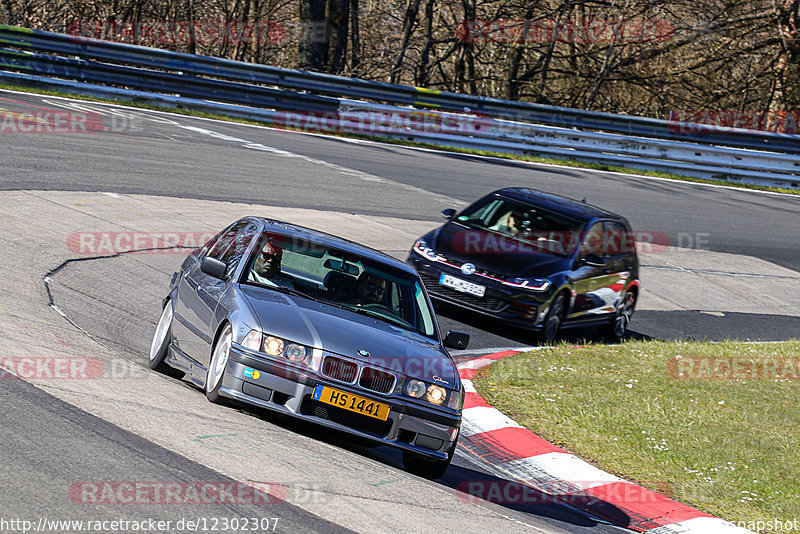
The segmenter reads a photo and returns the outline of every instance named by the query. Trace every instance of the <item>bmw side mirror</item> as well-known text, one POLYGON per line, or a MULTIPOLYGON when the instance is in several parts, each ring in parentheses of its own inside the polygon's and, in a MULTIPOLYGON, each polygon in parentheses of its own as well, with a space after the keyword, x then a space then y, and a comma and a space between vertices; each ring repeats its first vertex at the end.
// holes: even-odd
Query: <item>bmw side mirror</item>
POLYGON ((456 210, 451 208, 447 208, 449 209, 446 209, 441 212, 443 217, 447 220, 452 220, 456 213, 456 210))
POLYGON ((221 280, 225 278, 227 266, 223 261, 207 256, 203 258, 201 265, 201 271, 208 275, 221 280))
POLYGON ((459 350, 466 350, 469 344, 470 338, 470 334, 465 333, 452 330, 447 332, 444 342, 444 346, 447 348, 451 348, 459 350))

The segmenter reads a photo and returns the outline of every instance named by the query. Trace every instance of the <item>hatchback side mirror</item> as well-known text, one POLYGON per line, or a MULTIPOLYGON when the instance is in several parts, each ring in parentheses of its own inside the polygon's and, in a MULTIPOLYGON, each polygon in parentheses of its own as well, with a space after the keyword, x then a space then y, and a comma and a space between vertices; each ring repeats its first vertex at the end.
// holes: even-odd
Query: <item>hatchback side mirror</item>
POLYGON ((227 266, 223 261, 207 256, 203 258, 201 265, 201 271, 208 275, 221 280, 225 278, 227 266))
POLYGON ((466 350, 469 344, 470 338, 470 334, 465 333, 452 330, 447 332, 444 342, 444 346, 447 348, 451 348, 459 350, 466 350))
POLYGON ((441 212, 443 217, 447 220, 452 220, 456 213, 456 210, 451 208, 447 208, 449 209, 446 209, 441 212))

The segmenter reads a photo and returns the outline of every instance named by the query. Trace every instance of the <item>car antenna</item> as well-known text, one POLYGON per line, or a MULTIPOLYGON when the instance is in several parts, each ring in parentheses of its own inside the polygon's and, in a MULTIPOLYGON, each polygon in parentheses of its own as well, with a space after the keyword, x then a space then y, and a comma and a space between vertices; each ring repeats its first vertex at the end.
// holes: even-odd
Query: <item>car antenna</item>
POLYGON ((581 202, 583 203, 587 203, 587 201, 585 197, 584 197, 581 202))

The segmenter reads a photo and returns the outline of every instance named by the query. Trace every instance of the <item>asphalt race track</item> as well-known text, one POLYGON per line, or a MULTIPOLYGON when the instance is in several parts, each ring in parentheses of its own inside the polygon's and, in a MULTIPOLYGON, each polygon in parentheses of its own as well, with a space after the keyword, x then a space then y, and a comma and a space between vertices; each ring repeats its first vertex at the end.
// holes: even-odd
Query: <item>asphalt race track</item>
MULTIPOLYGON (((800 282, 800 246, 796 239, 800 198, 574 169, 502 161, 318 136, 1 91, 0 111, 26 113, 49 110, 98 112, 110 131, 90 133, 0 133, 3 265, 0 334, 3 358, 91 357, 103 370, 94 380, 0 379, 3 463, 0 508, 3 519, 162 520, 245 517, 277 519, 276 532, 435 532, 622 532, 561 505, 536 503, 482 504, 461 500, 454 489, 469 480, 499 480, 499 475, 461 450, 443 480, 427 481, 401 471, 399 454, 384 448, 348 443, 346 439, 266 412, 210 405, 201 393, 186 383, 150 372, 145 362, 164 290, 182 255, 74 249, 75 235, 110 232, 213 232, 244 214, 271 215, 352 238, 404 258, 415 237, 440 223, 441 209, 461 206, 492 189, 509 185, 525 185, 582 199, 628 216, 635 229, 648 231, 666 240, 642 256, 644 292, 632 329, 640 337, 777 340, 800 336, 800 297, 787 290, 800 282), (254 503, 245 499, 224 503, 87 503, 80 492, 91 488, 156 482, 190 485, 202 481, 232 484, 245 482, 269 489, 271 503, 254 503)), ((472 334, 471 350, 457 358, 535 343, 531 336, 440 309, 441 329, 460 329, 472 334)), ((597 339, 591 330, 578 335, 597 339)))

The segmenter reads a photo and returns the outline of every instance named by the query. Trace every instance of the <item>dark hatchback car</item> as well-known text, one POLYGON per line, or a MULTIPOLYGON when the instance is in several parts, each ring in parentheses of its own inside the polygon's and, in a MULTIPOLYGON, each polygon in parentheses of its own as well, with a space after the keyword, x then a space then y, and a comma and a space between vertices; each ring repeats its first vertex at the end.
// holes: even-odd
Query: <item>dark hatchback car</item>
POLYGON ((505 188, 487 195, 459 213, 451 209, 442 212, 448 222, 415 242, 407 261, 419 272, 433 299, 527 329, 538 331, 542 340, 553 341, 561 328, 599 325, 607 336, 620 337, 625 335, 634 312, 639 292, 638 261, 633 233, 627 220, 621 216, 579 201, 527 188, 505 188))
POLYGON ((451 331, 442 343, 432 306, 417 273, 404 262, 352 242, 303 227, 268 219, 250 217, 237 221, 187 257, 173 276, 151 347, 149 362, 152 369, 182 376, 204 389, 210 402, 220 402, 224 397, 300 418, 361 438, 402 449, 405 469, 434 479, 444 473, 453 455, 460 427, 464 393, 454 362, 444 346, 465 349, 469 336, 451 331))

